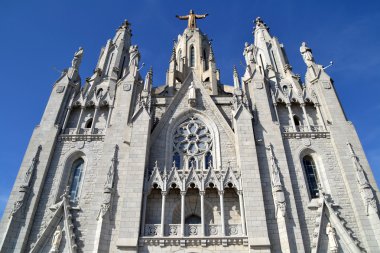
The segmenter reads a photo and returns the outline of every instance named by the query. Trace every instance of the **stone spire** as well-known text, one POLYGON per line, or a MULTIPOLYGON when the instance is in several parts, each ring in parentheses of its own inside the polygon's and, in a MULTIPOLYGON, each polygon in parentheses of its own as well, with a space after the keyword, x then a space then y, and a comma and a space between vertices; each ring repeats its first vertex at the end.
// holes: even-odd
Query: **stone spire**
MULTIPOLYGON (((193 71, 197 78, 203 82, 206 88, 212 95, 216 95, 219 92, 217 87, 219 80, 218 72, 216 68, 214 55, 210 41, 206 34, 202 33, 199 28, 197 28, 195 24, 191 24, 191 26, 185 29, 182 35, 179 35, 177 40, 174 46, 170 60, 169 68, 167 72, 167 78, 166 82, 168 94, 174 94, 176 90, 178 90, 188 75, 193 71)), ((190 15, 179 17, 181 19, 187 19, 198 18, 200 15, 190 13, 190 15)))
POLYGON ((102 49, 96 69, 101 73, 102 77, 108 77, 116 80, 127 74, 128 65, 129 59, 129 49, 131 45, 131 35, 132 37, 130 26, 131 24, 126 19, 117 30, 115 35, 112 40, 108 40, 106 46, 102 49))

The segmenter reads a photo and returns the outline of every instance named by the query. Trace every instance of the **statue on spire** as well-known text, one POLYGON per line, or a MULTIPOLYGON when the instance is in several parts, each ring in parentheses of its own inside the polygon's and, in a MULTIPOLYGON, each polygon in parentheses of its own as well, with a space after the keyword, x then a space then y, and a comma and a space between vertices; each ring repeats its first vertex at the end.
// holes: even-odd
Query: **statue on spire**
POLYGON ((188 20, 188 28, 193 29, 197 28, 196 23, 196 19, 203 19, 210 14, 205 13, 207 14, 198 15, 200 14, 195 14, 193 10, 190 10, 189 14, 185 16, 180 16, 176 15, 176 19, 177 18, 181 20, 188 20))
POLYGON ((80 66, 83 54, 83 49, 81 46, 78 50, 78 51, 75 52, 74 57, 72 61, 72 68, 75 69, 79 69, 79 65, 80 66))
POLYGON ((303 58, 305 63, 307 66, 308 67, 312 66, 313 62, 314 64, 314 59, 312 54, 312 50, 308 47, 307 48, 306 42, 302 42, 302 44, 300 48, 300 52, 303 58))

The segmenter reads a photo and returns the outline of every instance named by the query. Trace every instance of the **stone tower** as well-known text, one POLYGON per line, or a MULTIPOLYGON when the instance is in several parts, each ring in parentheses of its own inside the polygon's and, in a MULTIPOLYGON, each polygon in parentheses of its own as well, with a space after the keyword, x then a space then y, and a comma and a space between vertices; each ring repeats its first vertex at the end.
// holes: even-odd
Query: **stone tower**
POLYGON ((153 85, 153 70, 149 70, 144 78, 140 73, 140 55, 137 45, 132 45, 130 25, 127 20, 119 27, 114 38, 102 49, 94 73, 81 85, 79 69, 84 49, 77 50, 71 65, 55 83, 40 124, 35 128, 0 225, 0 252, 203 252, 378 252, 380 247, 380 227, 378 209, 378 189, 354 127, 346 118, 334 88, 334 84, 321 65, 317 64, 310 48, 303 42, 300 51, 307 67, 305 82, 293 73, 282 44, 269 33, 267 25, 259 18, 255 19, 254 44, 246 43, 243 52, 247 69, 242 77, 233 69, 233 85, 225 85, 221 82, 210 40, 196 25, 196 20, 207 17, 190 11, 189 15, 177 17, 188 21, 188 26, 175 42, 166 76, 166 84, 161 86, 153 85))

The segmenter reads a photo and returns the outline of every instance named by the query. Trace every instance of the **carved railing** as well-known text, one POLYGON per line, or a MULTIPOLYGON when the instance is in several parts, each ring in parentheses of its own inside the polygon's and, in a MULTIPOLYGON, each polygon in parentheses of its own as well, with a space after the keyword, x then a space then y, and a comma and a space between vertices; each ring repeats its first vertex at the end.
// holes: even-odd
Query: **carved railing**
POLYGON ((286 126, 282 126, 283 137, 292 138, 313 137, 329 137, 328 132, 323 125, 311 125, 310 128, 308 126, 302 125, 294 127, 289 125, 284 125, 286 126))
POLYGON ((217 236, 221 234, 222 234, 222 227, 221 225, 209 224, 211 225, 206 225, 206 234, 210 236, 217 236))
MULTIPOLYGON (((185 237, 191 237, 193 236, 198 237, 202 236, 202 229, 201 224, 185 224, 185 237)), ((222 226, 218 224, 206 224, 205 227, 205 236, 210 237, 223 236, 222 226)), ((181 237, 181 224, 165 224, 165 237, 181 237)), ((160 234, 161 224, 146 224, 144 228, 144 236, 157 237, 163 237, 160 234)), ((241 224, 226 224, 225 236, 243 236, 242 228, 241 224)))
POLYGON ((169 224, 168 223, 167 228, 166 234, 169 236, 180 236, 181 234, 181 225, 179 224, 169 224))
POLYGON ((75 128, 66 128, 63 133, 60 137, 61 140, 68 140, 73 141, 82 140, 86 141, 87 140, 101 140, 101 142, 104 138, 105 129, 94 128, 92 134, 91 132, 91 128, 84 128, 79 129, 79 133, 77 133, 77 129, 75 128))
POLYGON ((242 227, 241 224, 229 224, 231 225, 226 225, 226 235, 231 236, 239 236, 243 235, 242 231, 242 227))
POLYGON ((160 231, 161 225, 159 224, 146 224, 144 228, 144 235, 147 236, 160 236, 160 231))
POLYGON ((202 228, 201 229, 201 224, 186 224, 185 227, 185 235, 188 236, 201 236, 202 234, 201 230, 202 228))

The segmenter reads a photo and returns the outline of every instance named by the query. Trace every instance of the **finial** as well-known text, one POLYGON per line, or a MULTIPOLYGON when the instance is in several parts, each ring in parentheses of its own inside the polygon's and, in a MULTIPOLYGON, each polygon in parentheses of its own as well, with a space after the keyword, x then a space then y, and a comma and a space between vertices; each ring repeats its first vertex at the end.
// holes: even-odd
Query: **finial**
POLYGON ((234 64, 233 70, 233 74, 234 88, 237 90, 241 89, 240 88, 240 84, 238 75, 237 70, 235 65, 234 64))
POLYGON ((212 46, 211 42, 209 42, 210 49, 209 53, 209 57, 208 57, 210 62, 214 62, 215 60, 215 59, 212 46))
POLYGON ((176 55, 175 44, 173 47, 171 56, 170 61, 171 62, 176 60, 176 55))
POLYGON ((254 23, 256 26, 256 28, 264 28, 269 30, 269 28, 265 22, 264 24, 264 21, 260 18, 262 17, 257 17, 254 22, 254 23))
POLYGON ((129 29, 129 28, 131 24, 126 18, 119 28, 120 29, 129 29))

